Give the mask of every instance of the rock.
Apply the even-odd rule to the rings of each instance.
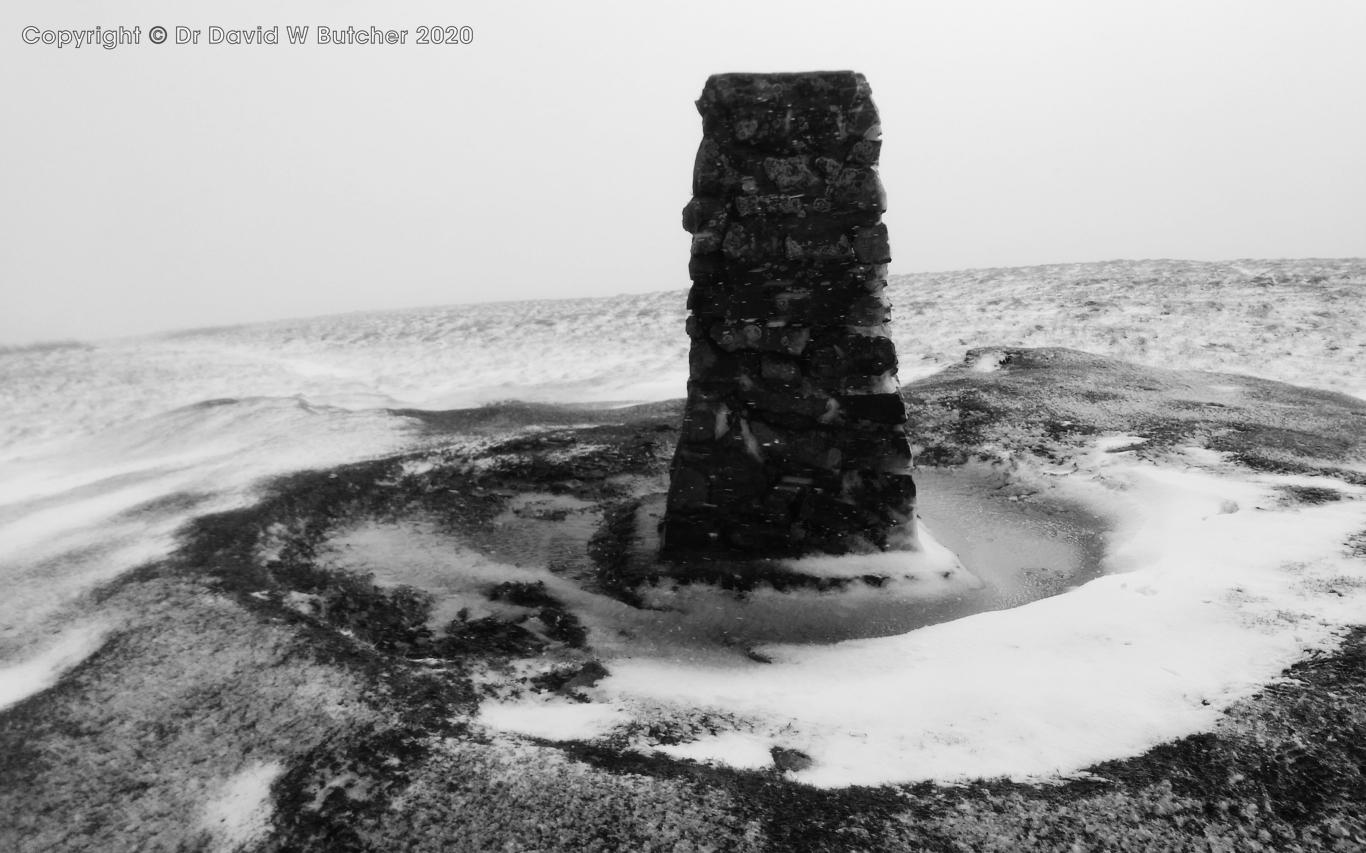
[[[891,259],[886,226],[879,224],[866,228],[860,229],[855,239],[854,248],[855,255],[860,262],[870,264],[882,264],[889,263]]]
[[[788,772],[797,772],[807,769],[813,765],[813,760],[806,754],[798,750],[774,746],[769,750],[775,766],[778,770]]]
[[[589,661],[581,667],[577,673],[560,687],[559,691],[565,693],[572,693],[579,690],[591,688],[604,678],[611,674],[599,661]]]

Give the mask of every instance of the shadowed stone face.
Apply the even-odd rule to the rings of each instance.
[[[674,461],[663,532],[664,551],[727,550],[775,556],[815,552],[842,553],[908,546],[914,503],[904,406],[897,392],[895,348],[885,331],[891,308],[882,296],[889,253],[886,227],[879,221],[887,202],[876,169],[881,146],[879,120],[866,79],[852,71],[781,74],[727,74],[710,77],[697,104],[705,132],[695,163],[693,198],[683,210],[683,226],[693,235],[687,332],[691,339],[688,404]]]

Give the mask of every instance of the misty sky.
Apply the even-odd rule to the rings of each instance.
[[[0,12],[0,344],[112,336],[346,311],[496,300],[601,295],[684,287],[689,239],[679,224],[701,129],[693,103],[710,73],[851,68],[866,73],[882,115],[893,273],[1127,258],[1225,259],[1366,256],[1366,2],[1135,2],[526,2],[90,2],[7,0]],[[279,45],[149,45],[145,31],[153,25],[238,29],[280,26]],[[143,27],[143,44],[110,50],[23,44],[22,29]],[[319,25],[407,29],[406,45],[318,45]],[[469,26],[475,38],[469,45],[414,45],[417,26]],[[283,28],[309,25],[309,44],[290,46]]]

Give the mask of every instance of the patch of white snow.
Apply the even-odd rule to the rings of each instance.
[[[228,779],[214,798],[205,805],[200,821],[200,827],[210,832],[213,838],[212,849],[216,853],[234,853],[245,849],[263,839],[269,830],[273,809],[270,799],[270,786],[283,770],[283,765],[277,761],[252,763]]]

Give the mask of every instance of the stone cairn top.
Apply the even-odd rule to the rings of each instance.
[[[881,128],[865,77],[850,71],[779,74],[723,74],[710,77],[697,104],[705,132],[695,162],[692,199],[683,211],[683,225],[692,235],[687,333],[691,340],[688,397],[661,532],[663,553],[730,552],[753,556],[863,552],[914,547],[914,487],[893,343],[886,333],[891,309],[883,295],[889,251],[886,227],[880,221],[887,202],[877,173]]]

